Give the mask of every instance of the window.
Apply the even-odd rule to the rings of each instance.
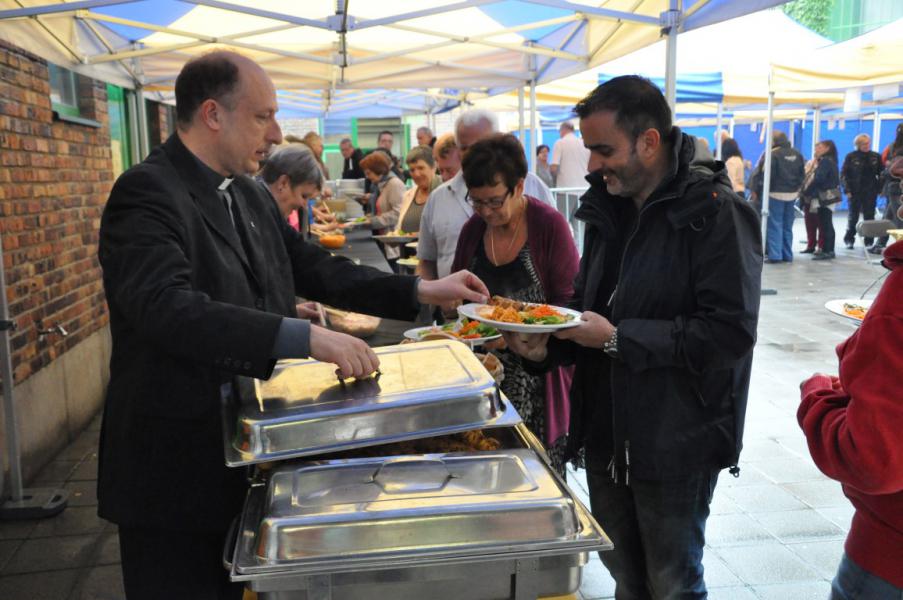
[[[60,114],[70,116],[80,116],[77,74],[67,69],[50,64],[49,71],[52,108]]]

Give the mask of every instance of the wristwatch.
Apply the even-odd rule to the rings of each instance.
[[[618,358],[618,332],[617,327],[615,327],[610,338],[602,344],[602,350],[609,356],[613,358]]]

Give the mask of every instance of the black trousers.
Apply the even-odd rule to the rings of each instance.
[[[821,230],[821,239],[822,245],[821,250],[824,252],[835,252],[835,231],[833,223],[833,212],[830,208],[819,206],[817,211]]]
[[[848,224],[844,239],[846,243],[855,243],[856,229],[861,214],[863,220],[873,220],[875,216],[876,204],[877,197],[875,195],[863,196],[850,194],[848,197],[849,201],[849,209]],[[873,244],[873,238],[864,238],[864,242],[867,247]]]
[[[226,533],[187,532],[153,529],[119,527],[119,534],[123,579],[127,600],[241,600],[243,593],[243,584],[231,583],[222,561]]]

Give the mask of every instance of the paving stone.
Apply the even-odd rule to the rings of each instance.
[[[756,596],[762,600],[824,600],[829,597],[830,591],[830,583],[826,581],[821,582],[812,582],[792,584],[785,584],[761,586],[753,586],[753,590]]]
[[[74,569],[6,576],[0,578],[0,597],[4,600],[67,600],[76,582],[78,571]]]
[[[747,545],[753,542],[774,540],[773,536],[759,523],[747,514],[730,514],[728,515],[713,515],[707,520],[705,536],[707,545],[714,547],[729,545]]]
[[[87,506],[97,506],[96,487],[97,485],[95,481],[71,481],[66,483],[63,487],[70,492],[68,506],[72,507]]]
[[[97,542],[98,535],[80,535],[70,536],[30,539],[23,542],[12,557],[0,572],[4,575],[23,573],[48,571],[57,569],[78,568],[86,565]]]
[[[844,495],[839,482],[823,478],[822,480],[783,484],[781,487],[808,505],[817,508],[825,508],[843,506],[847,506],[851,503]]]
[[[777,543],[748,546],[737,546],[721,547],[713,550],[743,582],[751,585],[808,581],[814,581],[819,579],[819,575],[788,549]]]
[[[31,520],[11,521],[0,521],[0,540],[23,539],[27,539],[39,521]]]
[[[726,490],[729,498],[745,511],[750,512],[765,512],[781,510],[803,509],[807,507],[792,495],[776,485],[767,484],[733,488]]]
[[[0,540],[0,571],[10,558],[11,558],[22,542],[22,540]]]
[[[850,528],[852,518],[855,511],[854,507],[850,503],[849,505],[827,508],[817,508],[817,512],[846,532],[848,532]]]
[[[740,580],[714,552],[705,551],[703,556],[704,578],[707,588],[731,587],[743,584]]]
[[[787,547],[806,562],[810,566],[815,569],[818,574],[827,580],[833,579],[843,554],[843,543],[836,541],[813,541],[811,542],[788,544]]]
[[[30,536],[31,538],[48,537],[64,535],[91,534],[101,533],[104,529],[106,522],[98,517],[96,507],[87,506],[83,507],[75,506],[69,506],[61,513],[55,517],[40,521],[35,527]]]
[[[820,515],[813,508],[803,510],[781,511],[753,514],[754,518],[767,530],[782,542],[787,543],[799,541],[829,538],[840,540],[844,538],[844,532],[831,522]]]
[[[741,586],[734,586],[730,587],[726,587],[709,589],[708,600],[756,600],[756,596],[749,587]]]
[[[29,484],[30,487],[43,487],[49,484],[61,485],[67,480],[72,472],[79,463],[73,460],[53,460],[43,467],[40,471]]]
[[[97,566],[84,571],[76,589],[69,600],[123,600],[125,596],[121,572],[118,565]]]
[[[771,480],[777,483],[787,483],[822,480],[824,476],[814,465],[810,459],[794,458],[784,460],[770,460],[752,463],[755,467],[758,470]]]
[[[710,506],[710,515],[733,514],[741,512],[741,510],[726,494],[722,492],[717,487]]]
[[[76,467],[72,472],[69,478],[70,481],[96,481],[98,474],[98,461],[96,457],[89,456]]]
[[[594,600],[614,597],[615,585],[614,581],[600,560],[594,561],[590,560],[583,569],[583,579],[580,588],[581,594],[588,600]]]
[[[101,535],[94,557],[91,562],[95,565],[110,565],[120,563],[121,560],[118,533],[105,533]]]

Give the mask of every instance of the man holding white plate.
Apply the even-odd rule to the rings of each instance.
[[[539,371],[563,364],[576,365],[571,394],[570,457],[585,456],[592,512],[614,542],[615,550],[600,555],[615,580],[617,599],[706,598],[702,561],[705,523],[720,469],[737,474],[759,304],[762,249],[756,213],[733,192],[722,163],[699,161],[694,139],[672,126],[670,109],[659,89],[643,77],[616,77],[595,89],[576,106],[585,145],[590,151],[589,187],[575,216],[586,223],[584,249],[570,307],[582,311],[581,325],[549,334],[505,333],[509,347],[529,359]]]

